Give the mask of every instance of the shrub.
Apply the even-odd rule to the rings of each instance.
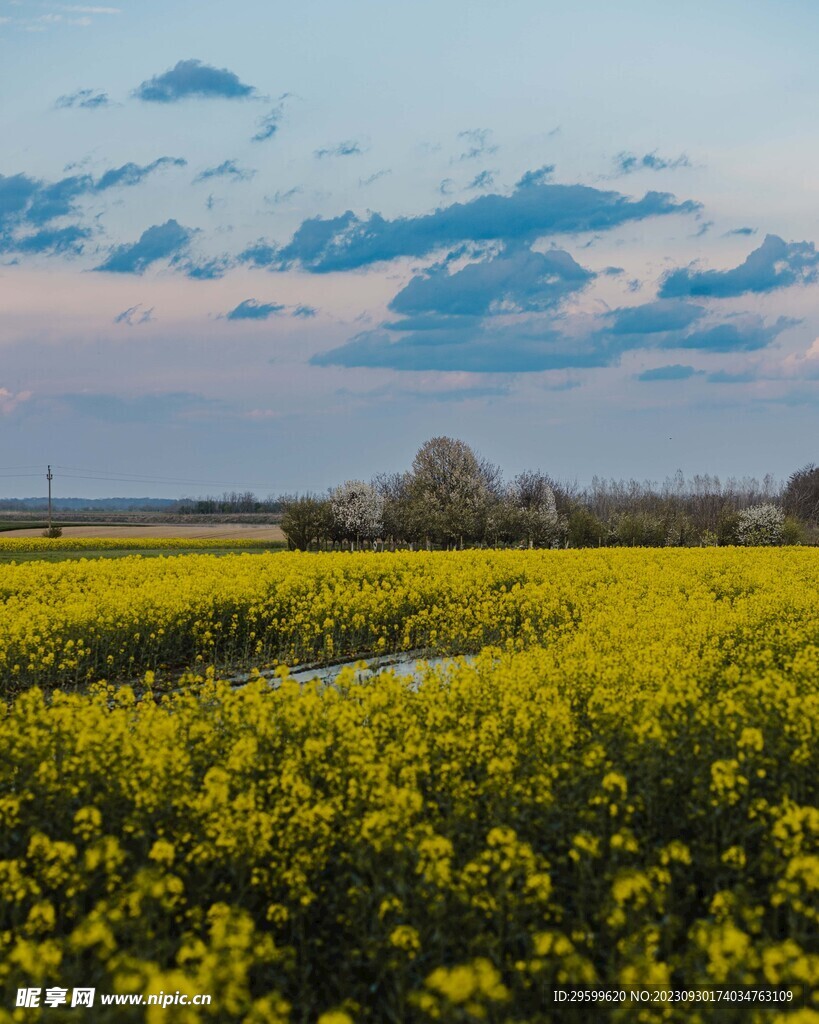
[[[782,534],[782,544],[787,545],[800,545],[805,543],[807,538],[805,527],[801,521],[794,516],[786,516],[784,520]]]
[[[616,521],[614,541],[617,545],[639,547],[660,547],[665,545],[666,539],[666,529],[661,519],[646,513],[626,513]]]
[[[689,516],[682,512],[678,512],[667,518],[665,526],[665,546],[682,547],[689,546],[695,543],[697,539],[695,527]]]
[[[730,509],[724,508],[718,515],[715,534],[716,538],[716,543],[720,546],[730,546],[739,543],[738,536],[739,514]]]
[[[606,533],[605,525],[589,510],[581,505],[576,505],[570,511],[567,518],[566,536],[568,545],[573,548],[597,547],[603,544]]]
[[[737,527],[737,539],[740,544],[746,546],[767,546],[778,545],[783,542],[783,531],[785,515],[781,508],[769,503],[765,503],[746,509],[739,513]]]

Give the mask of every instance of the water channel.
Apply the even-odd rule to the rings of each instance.
[[[288,679],[301,684],[317,681],[331,687],[344,669],[355,667],[355,682],[363,682],[373,678],[382,672],[389,670],[397,677],[413,679],[416,684],[421,682],[426,672],[430,670],[474,661],[475,655],[447,656],[428,656],[419,650],[390,655],[363,657],[327,665],[317,664],[292,667],[289,672]],[[255,676],[247,673],[231,676],[229,681],[239,687],[260,676],[268,680],[272,688],[278,688],[281,682],[274,670],[266,670]]]

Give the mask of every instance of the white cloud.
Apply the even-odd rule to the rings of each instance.
[[[32,397],[32,391],[21,391],[15,393],[4,387],[0,387],[0,415],[6,416],[11,414],[19,405]]]
[[[783,375],[787,377],[815,378],[819,373],[819,337],[817,337],[805,351],[789,353],[782,361],[781,366]]]

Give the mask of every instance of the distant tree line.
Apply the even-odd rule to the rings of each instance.
[[[212,514],[229,515],[252,513],[280,514],[283,510],[282,498],[271,496],[261,500],[251,491],[226,491],[221,496],[187,497],[180,499],[173,510],[180,515],[208,515]]]
[[[98,512],[117,511],[135,511],[172,512],[176,510],[178,505],[178,499],[147,498],[129,498],[115,497],[107,498],[53,497],[52,506],[55,510],[74,511],[94,511]],[[19,512],[46,511],[48,507],[47,498],[0,498],[0,511]]]
[[[371,481],[347,481],[326,494],[285,495],[278,500],[281,525],[292,549],[420,548],[505,547],[674,546],[750,544],[816,543],[819,538],[819,468],[811,464],[793,473],[783,486],[767,475],[762,481],[747,477],[724,480],[708,474],[686,479],[680,471],[662,483],[606,480],[596,476],[588,487],[557,481],[539,470],[525,471],[506,483],[499,468],[476,454],[465,442],[447,437],[434,437],[421,446],[407,472],[380,474]]]

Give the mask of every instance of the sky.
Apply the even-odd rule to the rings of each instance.
[[[807,0],[693,0],[681,6],[638,0],[393,2],[309,0],[287,5],[267,0],[112,0],[112,6],[27,0],[0,2],[0,497],[42,495],[46,463],[53,465],[56,495],[193,495],[251,488],[261,495],[324,489],[345,480],[406,468],[425,439],[442,434],[461,438],[512,475],[528,467],[583,484],[595,475],[660,480],[676,471],[781,477],[819,457],[819,188],[817,184],[819,85],[814,69],[819,7]]]

